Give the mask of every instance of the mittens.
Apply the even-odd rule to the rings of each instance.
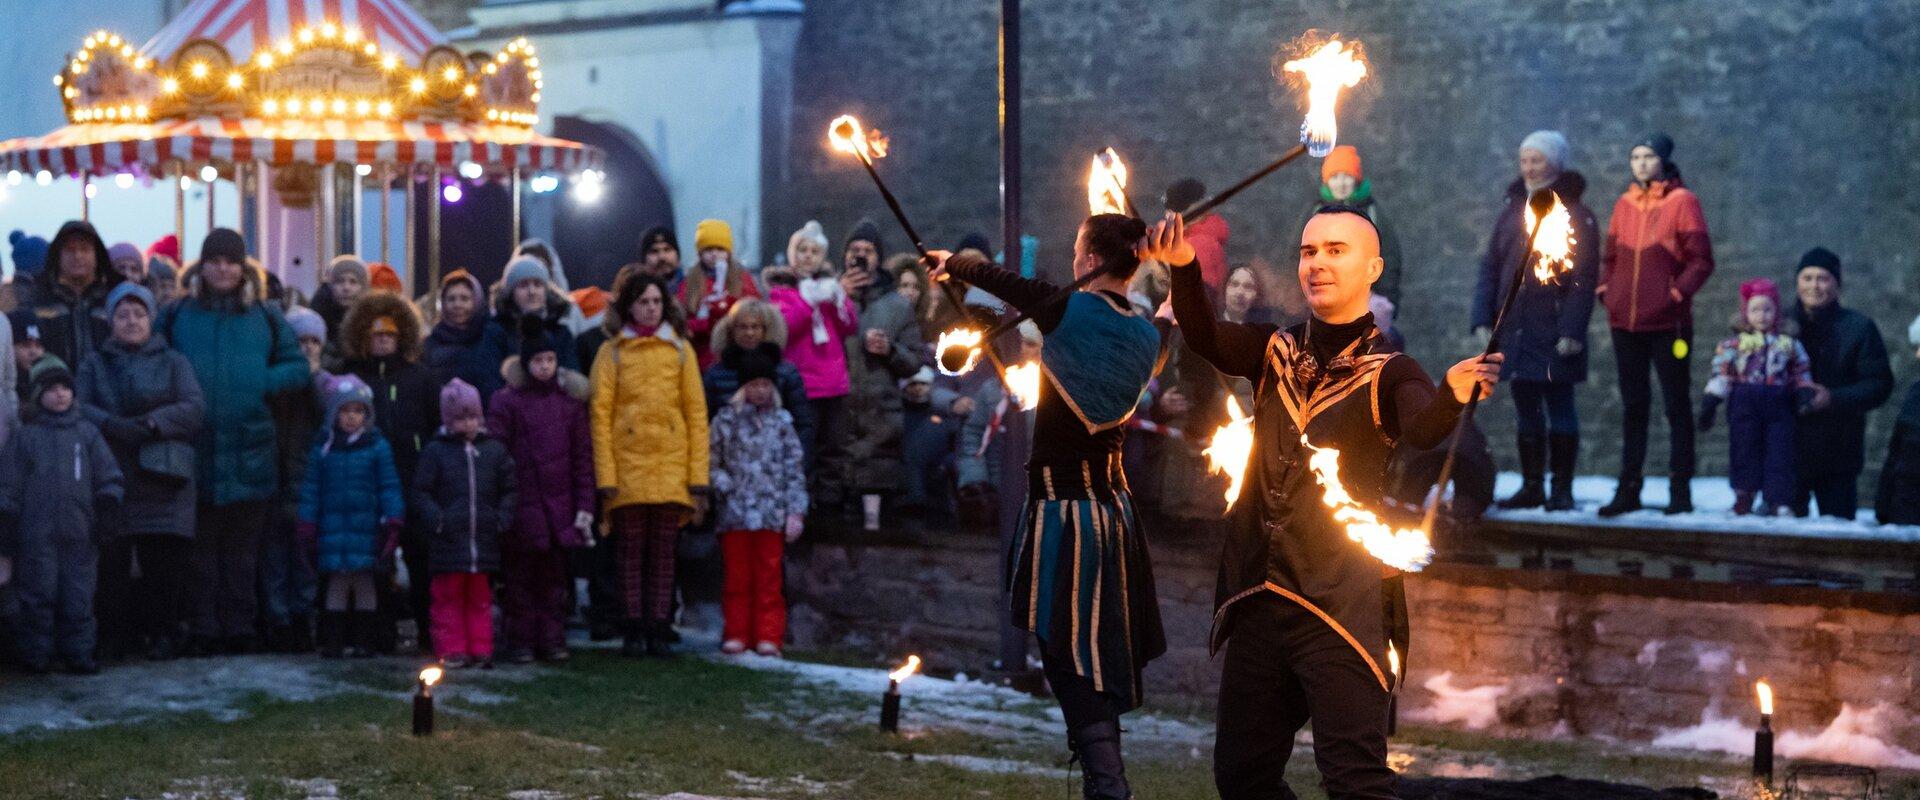
[[[789,514],[786,519],[785,532],[785,541],[788,543],[794,543],[801,535],[804,528],[804,517],[799,514]]]
[[[389,567],[398,548],[403,521],[397,518],[390,518],[382,521],[380,526],[381,534],[380,560],[383,569]]]

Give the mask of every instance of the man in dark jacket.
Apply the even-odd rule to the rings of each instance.
[[[1822,514],[1852,520],[1857,512],[1857,482],[1864,465],[1864,440],[1867,413],[1885,403],[1891,395],[1894,380],[1879,329],[1868,316],[1840,306],[1841,262],[1837,255],[1819,246],[1802,255],[1796,281],[1799,302],[1793,312],[1811,363],[1815,395],[1803,410],[1796,431],[1798,480],[1792,509],[1797,516],[1807,516],[1812,499]]]
[[[1551,283],[1538,282],[1531,271],[1517,277],[1524,282],[1501,330],[1501,351],[1507,355],[1501,378],[1510,382],[1517,418],[1517,440],[1523,483],[1518,493],[1500,502],[1502,508],[1536,508],[1564,511],[1574,508],[1572,486],[1578,460],[1579,434],[1575,388],[1587,378],[1588,363],[1586,333],[1595,302],[1594,288],[1600,263],[1596,216],[1580,202],[1587,184],[1580,172],[1565,170],[1566,139],[1556,131],[1537,131],[1524,139],[1518,153],[1520,177],[1507,187],[1505,205],[1498,217],[1481,263],[1472,312],[1473,329],[1483,344],[1490,339],[1502,299],[1516,277],[1516,268],[1532,254],[1527,249],[1526,199],[1535,189],[1550,188],[1568,208],[1576,243],[1570,268]],[[1553,491],[1549,497],[1544,474],[1551,461]]]
[[[192,364],[206,401],[206,418],[196,442],[198,502],[193,560],[195,576],[188,590],[194,651],[243,651],[253,648],[256,618],[258,541],[278,485],[276,428],[267,401],[271,396],[305,386],[310,372],[294,332],[280,311],[264,301],[262,277],[247,266],[246,243],[239,233],[222,227],[207,235],[198,262],[183,274],[185,295],[163,314],[158,329]]]
[[[48,247],[48,267],[35,279],[28,297],[24,298],[15,313],[27,317],[40,328],[46,352],[71,365],[81,364],[110,334],[104,302],[108,293],[120,278],[112,271],[108,247],[91,224],[75,220],[63,225]]]
[[[1874,507],[1877,518],[1882,524],[1920,525],[1920,381],[1916,381],[1908,390],[1889,440],[1886,458],[1881,474]],[[1920,357],[1920,317],[1916,317],[1908,328],[1908,344],[1916,349],[1916,357]]]

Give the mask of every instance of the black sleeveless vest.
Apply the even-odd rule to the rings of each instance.
[[[1315,447],[1339,450],[1339,480],[1358,503],[1381,514],[1388,464],[1395,442],[1388,437],[1380,415],[1380,376],[1387,362],[1399,354],[1372,352],[1382,339],[1376,329],[1356,341],[1328,366],[1296,370],[1304,326],[1297,325],[1270,338],[1254,411],[1256,443],[1241,494],[1230,511],[1218,581],[1212,647],[1217,650],[1231,632],[1233,603],[1264,591],[1273,592],[1308,609],[1345,638],[1367,662],[1384,689],[1389,685],[1387,654],[1389,613],[1400,587],[1397,579],[1383,585],[1383,565],[1349,537],[1323,502],[1323,490],[1308,467],[1309,450],[1301,444],[1302,432]],[[1402,658],[1406,651],[1404,638],[1395,636]]]

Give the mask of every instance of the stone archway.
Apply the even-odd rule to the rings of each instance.
[[[638,239],[644,231],[657,225],[674,225],[672,201],[652,157],[640,140],[618,124],[591,121],[577,116],[559,116],[554,119],[553,135],[598,147],[604,154],[605,192],[596,202],[585,202],[570,191],[571,184],[563,184],[563,194],[554,205],[553,240],[574,286],[610,286],[620,266],[639,260]],[[682,242],[683,253],[692,242]]]

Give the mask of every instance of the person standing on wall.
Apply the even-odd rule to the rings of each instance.
[[[1857,514],[1858,479],[1863,468],[1866,415],[1890,399],[1894,383],[1883,339],[1871,317],[1841,306],[1842,269],[1840,257],[1824,247],[1815,247],[1802,256],[1796,276],[1797,305],[1792,313],[1810,361],[1814,393],[1796,424],[1797,483],[1790,507],[1796,516],[1806,516],[1816,501],[1820,514],[1852,520]]]
[[[1633,182],[1616,202],[1609,223],[1597,294],[1606,308],[1616,357],[1623,418],[1623,442],[1616,496],[1598,512],[1604,518],[1639,510],[1652,401],[1649,368],[1659,380],[1670,440],[1669,465],[1670,499],[1665,514],[1692,512],[1690,481],[1695,469],[1694,424],[1690,398],[1691,301],[1711,276],[1715,265],[1706,221],[1698,198],[1684,184],[1678,167],[1672,162],[1673,140],[1663,133],[1653,133],[1631,148],[1629,161]]]

